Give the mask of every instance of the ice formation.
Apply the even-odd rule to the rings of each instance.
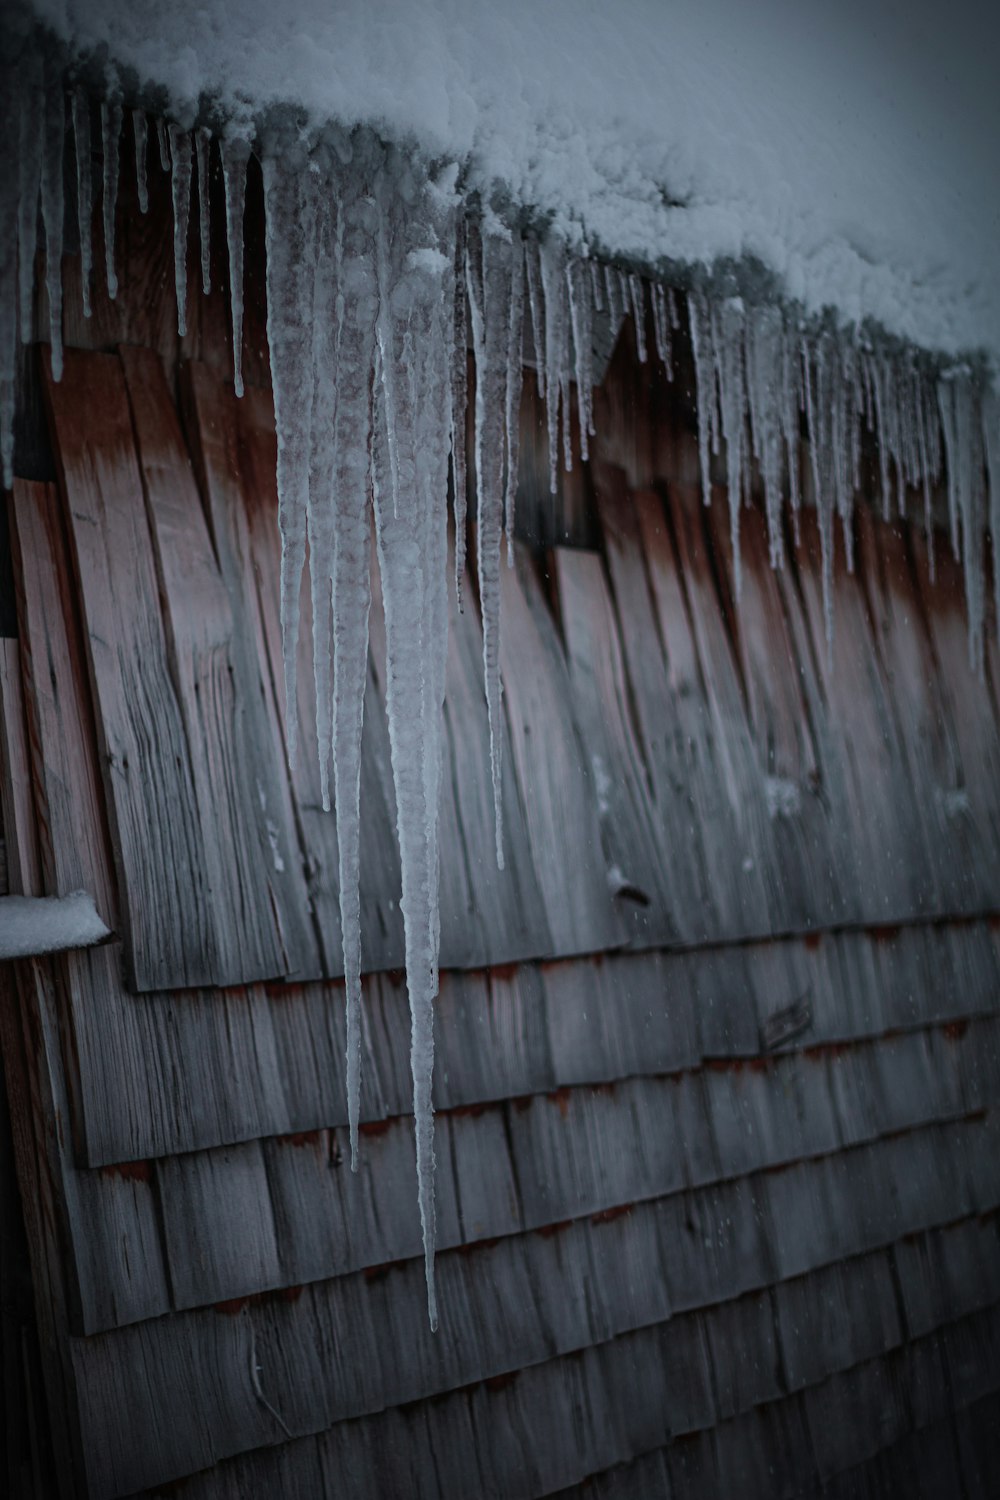
[[[785,501],[794,526],[806,495],[818,510],[828,635],[833,633],[833,561],[837,528],[851,567],[854,500],[873,459],[884,513],[919,503],[930,528],[934,490],[946,476],[950,542],[964,563],[972,663],[983,666],[985,530],[1000,528],[1000,403],[981,370],[968,361],[935,362],[854,322],[806,317],[798,306],[717,289],[702,269],[687,273],[686,300],[675,287],[601,261],[584,245],[526,231],[517,217],[478,193],[461,196],[457,164],[430,167],[366,130],[327,129],[311,138],[276,117],[255,137],[246,121],[216,141],[203,124],[156,123],[160,162],[171,180],[178,331],[186,332],[191,176],[197,174],[201,284],[210,289],[210,170],[218,151],[225,197],[235,388],[242,395],[243,216],[250,152],[260,158],[265,200],[267,327],[276,421],[287,752],[297,755],[301,590],[308,558],[317,744],[323,804],[336,804],[347,1021],[347,1083],[352,1165],[357,1166],[361,1055],[360,774],[374,534],[386,629],[386,692],[401,864],[418,1184],[431,1322],[435,1322],[432,1069],[439,938],[438,820],[448,619],[449,481],[452,494],[456,588],[465,569],[467,365],[470,343],[475,363],[476,571],[481,608],[497,863],[503,867],[500,571],[503,546],[513,562],[523,364],[533,362],[547,415],[551,485],[594,435],[595,351],[630,320],[639,361],[655,356],[671,380],[690,346],[696,383],[700,472],[705,499],[723,476],[729,496],[734,585],[740,591],[740,510],[761,493],[773,567],[783,566]],[[11,484],[17,339],[33,337],[37,230],[42,224],[53,377],[59,379],[61,338],[62,165],[67,117],[74,135],[84,314],[89,313],[92,265],[91,103],[86,93],[30,51],[24,66],[8,69],[0,94],[5,139],[17,139],[17,167],[0,185],[0,430],[4,483]],[[108,292],[116,292],[114,229],[123,100],[116,83],[99,105],[104,163],[100,205]],[[147,208],[147,119],[138,107],[131,112],[139,206]]]

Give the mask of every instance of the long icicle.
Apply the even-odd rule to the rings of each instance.
[[[65,139],[65,99],[60,68],[47,64],[46,69],[44,138],[41,181],[42,218],[45,232],[46,288],[49,307],[49,330],[53,379],[59,381],[62,375],[63,361],[62,334],[62,264],[64,213],[63,170]]]
[[[82,310],[86,319],[92,315],[91,292],[93,274],[91,124],[89,99],[82,89],[78,88],[73,91],[72,107],[75,153],[77,197],[77,216],[80,245]]]
[[[358,1125],[360,1112],[361,1038],[360,780],[370,601],[371,521],[368,497],[368,458],[370,427],[370,398],[378,305],[375,208],[369,190],[380,155],[373,146],[374,159],[367,161],[359,147],[345,171],[341,190],[339,256],[335,315],[339,336],[333,499],[335,522],[333,594],[336,628],[333,722],[333,761],[339,856],[339,890],[346,996],[346,1071],[352,1171],[358,1169]]]
[[[111,97],[101,103],[101,119],[103,162],[103,223],[105,247],[106,284],[109,298],[113,300],[117,297],[118,281],[115,265],[116,215],[119,174],[119,154],[122,119],[122,106],[118,97]]]
[[[312,317],[315,212],[314,183],[303,153],[297,150],[287,155],[277,149],[265,149],[262,162],[266,219],[267,326],[277,437],[277,482],[282,545],[280,598],[288,760],[294,768],[297,751],[297,658],[300,620],[300,590],[305,560],[310,441]]]
[[[507,355],[507,369],[505,410],[507,463],[504,511],[506,558],[508,567],[514,567],[514,535],[516,499],[518,483],[520,436],[520,416],[523,370],[522,365],[525,270],[524,243],[518,235],[512,245]]]
[[[459,221],[456,234],[455,261],[453,272],[454,301],[450,388],[450,421],[455,542],[455,575],[456,597],[461,610],[466,551],[467,505],[467,482],[466,423],[468,391],[468,354],[465,221],[463,216]]]
[[[483,630],[483,659],[490,734],[490,752],[494,805],[497,868],[503,869],[501,754],[502,750],[501,685],[499,661],[500,601],[500,542],[503,505],[504,443],[503,420],[509,321],[507,316],[512,254],[510,234],[494,217],[488,215],[480,226],[470,226],[468,287],[476,365],[476,451],[478,568]],[[550,393],[558,390],[558,379],[549,371],[546,382]]]
[[[0,177],[0,467],[4,489],[10,489],[13,482],[13,434],[17,345],[17,300],[18,181],[15,173],[6,170]],[[14,65],[0,65],[0,137],[7,140],[14,139],[18,121],[19,94]]]
[[[20,85],[20,100],[18,124],[19,151],[18,164],[19,197],[18,206],[18,262],[20,337],[22,343],[31,342],[33,330],[33,303],[39,196],[41,184],[45,108],[41,65],[37,54],[31,53],[24,61]]]
[[[250,144],[242,135],[223,138],[221,150],[226,210],[226,230],[228,250],[234,381],[236,397],[243,397],[242,352],[244,296],[243,280],[244,272],[244,237],[243,228],[247,165],[250,154]]]
[[[990,500],[990,528],[995,607],[994,626],[1000,638],[1000,397],[995,390],[990,389],[985,393],[982,406],[983,441],[986,460]]]
[[[145,110],[135,107],[131,112],[134,142],[137,193],[140,212],[144,215],[148,213],[149,205],[147,163],[148,141],[148,128]]]
[[[373,448],[376,532],[385,611],[387,662],[387,701],[402,873],[407,980],[411,1014],[411,1047],[419,1202],[422,1224],[430,1322],[436,1328],[433,1117],[431,1087],[433,1062],[433,1001],[436,994],[439,933],[438,799],[441,763],[441,717],[447,649],[447,441],[450,423],[448,381],[452,305],[448,292],[455,245],[447,184],[414,184],[411,171],[394,151],[376,189],[380,207],[378,351]],[[386,379],[386,361],[395,364],[395,378]]]
[[[172,161],[171,188],[173,212],[173,233],[174,267],[178,335],[183,338],[187,331],[187,247],[192,169],[192,147],[190,134],[179,126],[173,123],[168,126]]]
[[[203,295],[208,296],[211,290],[211,222],[210,197],[210,166],[211,134],[205,127],[199,127],[195,135],[197,166],[200,259]]]

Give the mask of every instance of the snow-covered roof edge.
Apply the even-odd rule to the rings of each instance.
[[[642,0],[623,0],[612,16],[582,15],[570,0],[475,8],[454,0],[409,0],[373,8],[355,0],[291,0],[279,8],[260,0],[172,0],[168,5],[116,0],[15,0],[8,26],[43,24],[90,86],[219,135],[240,132],[262,140],[278,120],[310,142],[333,126],[363,125],[427,163],[455,162],[463,194],[500,202],[521,225],[558,233],[571,251],[610,258],[673,283],[760,301],[781,300],[794,314],[902,339],[940,358],[996,365],[1000,357],[1000,287],[995,258],[995,184],[979,163],[989,157],[989,131],[979,146],[942,111],[970,81],[938,76],[934,95],[906,99],[913,80],[887,55],[871,60],[855,36],[878,33],[879,13],[897,0],[865,8],[863,28],[849,0],[829,35],[809,32],[782,0],[764,0],[749,19],[733,0],[704,0],[697,20]],[[933,42],[940,50],[963,0],[957,1]],[[915,35],[922,5],[914,0],[905,17]],[[911,41],[893,35],[893,52],[902,57]],[[993,111],[994,140],[1000,150],[1000,115]]]

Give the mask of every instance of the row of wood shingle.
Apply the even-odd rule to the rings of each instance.
[[[595,459],[593,471],[606,556],[559,548],[551,576],[558,628],[529,555],[503,576],[506,874],[489,861],[491,814],[479,627],[472,601],[452,621],[447,716],[448,772],[442,810],[442,965],[453,968],[632,946],[694,944],[817,927],[989,910],[999,825],[1000,741],[991,696],[968,672],[957,565],[942,554],[933,589],[923,542],[860,515],[858,575],[837,577],[837,645],[827,658],[812,512],[805,514],[795,567],[771,573],[761,516],[752,509],[744,522],[744,599],[735,610],[722,498],[703,514],[698,496],[680,485],[627,497],[621,472]],[[67,648],[91,686],[102,754],[93,789],[111,838],[128,970],[140,991],[337,973],[340,961],[335,820],[319,808],[307,617],[301,645],[298,712],[303,750],[290,778],[285,766],[277,581],[273,420],[269,395],[250,391],[242,403],[202,365],[185,373],[187,425],[202,494],[158,359],[149,351],[123,349],[120,356],[70,352],[63,381],[47,388],[83,618],[83,641]],[[363,782],[363,939],[366,968],[393,968],[402,956],[394,803],[383,702],[384,631],[375,601]],[[43,655],[45,624],[31,618],[31,596],[51,599],[55,579],[26,578],[25,650]],[[25,500],[15,507],[22,571],[46,566]]]
[[[540,1496],[638,1454],[647,1454],[612,1494],[661,1496],[672,1492],[642,1482],[667,1440],[671,1479],[677,1464],[680,1494],[792,1495],[835,1476],[908,1434],[939,1421],[948,1407],[960,1414],[996,1393],[1000,1315],[995,1302],[951,1323],[946,1330],[898,1345],[885,1322],[871,1322],[859,1333],[848,1369],[838,1367],[839,1346],[825,1348],[818,1381],[805,1385],[782,1367],[789,1314],[780,1290],[719,1306],[706,1316],[684,1317],[522,1369],[512,1379],[480,1382],[446,1396],[319,1428],[314,1438],[286,1403],[281,1423],[272,1415],[266,1446],[227,1465],[212,1453],[216,1467],[184,1488],[187,1494],[219,1500],[258,1492],[284,1496],[411,1495],[419,1497]],[[807,1278],[796,1291],[809,1310],[792,1339],[820,1337],[825,1319],[811,1315],[832,1289],[820,1278]],[[243,1361],[274,1353],[248,1326],[231,1323],[225,1340],[241,1344]],[[259,1405],[258,1430],[265,1431],[266,1407],[248,1389],[243,1396],[248,1411]],[[267,1387],[267,1404],[281,1399],[280,1369]],[[319,1422],[326,1417],[322,1396],[313,1405]],[[755,1357],[740,1363],[735,1351],[752,1348]],[[234,1428],[240,1423],[235,1404],[228,1414]]]
[[[816,949],[795,941],[691,953],[609,956],[602,965],[557,964],[492,973],[445,974],[439,1008],[438,1102],[446,1106],[647,1071],[668,1072],[710,1055],[753,1054],[788,1022],[803,1025],[805,1042],[868,1036],[891,1028],[990,1012],[997,1004],[998,939],[985,922],[966,929],[920,927],[899,936],[828,935]],[[91,1165],[132,1160],[343,1123],[343,995],[338,986],[314,984],[132,994],[123,986],[118,951],[112,946],[67,958],[58,986],[61,1025],[72,1039],[68,1109],[80,1158]],[[21,673],[29,733],[20,755],[34,791],[27,816],[43,830],[35,894],[90,888],[110,923],[118,920],[115,872],[106,834],[100,764],[72,593],[72,573],[62,540],[58,500],[50,487],[18,485],[14,497],[24,631],[2,682],[7,724],[22,722]],[[403,1111],[408,1093],[403,995],[392,978],[368,980],[364,1112],[370,1120]],[[552,879],[575,891],[579,872],[594,865],[581,848]],[[480,745],[459,780],[475,788],[475,773]],[[481,813],[488,830],[489,796],[483,784]],[[471,703],[463,723],[477,723]],[[388,832],[380,847],[395,848]],[[558,850],[554,828],[547,845]]]

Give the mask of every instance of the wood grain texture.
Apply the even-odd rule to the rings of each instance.
[[[307,924],[306,897],[297,840],[286,793],[278,791],[271,738],[255,708],[260,702],[259,686],[242,673],[246,655],[238,648],[230,596],[219,570],[173,402],[159,360],[151,351],[124,347],[121,351],[154,552],[171,668],[189,749],[198,819],[202,828],[216,952],[216,981],[232,984],[315,969],[314,938]]]
[[[960,1041],[920,1032],[890,1045],[887,1059],[872,1045],[814,1055],[791,1053],[764,1066],[718,1066],[658,1079],[636,1079],[596,1088],[562,1089],[505,1106],[462,1107],[440,1115],[438,1155],[438,1243],[442,1249],[537,1229],[783,1168],[781,1175],[763,1180],[765,1193],[791,1194],[788,1247],[781,1249],[782,1274],[797,1275],[795,1254],[813,1255],[817,1243],[832,1234],[838,1253],[858,1253],[857,1235],[890,1233],[868,1202],[871,1185],[865,1178],[851,1192],[856,1150],[871,1156],[875,1142],[904,1159],[917,1145],[895,1146],[896,1136],[931,1127],[967,1133],[969,1117],[991,1109],[1000,1093],[1000,1027],[993,1021],[970,1026]],[[143,1170],[161,1205],[174,1306],[207,1305],[414,1257],[420,1249],[410,1120],[395,1118],[365,1131],[361,1174],[347,1172],[345,1130],[315,1131],[167,1159]],[[106,1328],[131,1320],[127,1308],[136,1301],[125,1270],[98,1238],[79,1251],[94,1256]],[[908,1214],[941,1199],[930,1181],[935,1156],[926,1152],[919,1169],[910,1169],[906,1201],[898,1188],[885,1201]],[[982,1157],[971,1158],[958,1213],[996,1192]],[[117,1199],[98,1174],[85,1173],[79,1186],[113,1218]],[[144,1197],[126,1205],[141,1244],[148,1207]],[[770,1253],[786,1242],[783,1208],[769,1228]],[[151,1272],[148,1296],[160,1297],[161,1278]],[[800,1163],[818,1164],[801,1180]]]
[[[159,590],[123,373],[116,356],[69,353],[62,381],[46,383],[83,615],[91,680],[97,709],[100,754],[122,902],[121,917],[130,977],[139,990],[182,984],[209,984],[218,976],[218,949],[207,863],[184,724],[171,672],[159,601]]]
[[[585,749],[573,714],[566,663],[529,554],[519,550],[517,568],[501,570],[501,664],[507,720],[535,867],[555,956],[620,947],[627,937],[626,925],[613,908],[606,873],[596,855],[600,845],[597,797]],[[531,660],[531,673],[521,670],[523,662]]]
[[[323,1478],[318,1495],[332,1495],[347,1474],[357,1495],[412,1493],[405,1476],[421,1475],[421,1495],[465,1496],[470,1474],[479,1474],[491,1493],[507,1496],[548,1494],[637,1453],[652,1456],[669,1442],[664,1457],[683,1494],[800,1493],[803,1481],[833,1478],[858,1462],[933,1424],[963,1355],[971,1378],[957,1404],[961,1411],[989,1398],[998,1332],[997,1305],[954,1326],[954,1348],[936,1334],[901,1347],[891,1343],[844,1371],[830,1349],[825,1380],[789,1389],[774,1362],[761,1361],[741,1388],[718,1384],[716,1376],[727,1363],[724,1341],[755,1332],[759,1342],[772,1318],[767,1300],[750,1300],[621,1336],[608,1343],[522,1369],[513,1381],[484,1381],[438,1400],[344,1421],[310,1441],[307,1412],[281,1419],[300,1443],[284,1444],[271,1455],[258,1451],[191,1482],[194,1496],[237,1496],[269,1475],[273,1487],[287,1472],[296,1484],[316,1481],[316,1458]],[[860,1441],[854,1446],[848,1408],[857,1404]],[[888,1413],[875,1393],[883,1383],[893,1396]],[[617,1496],[639,1494],[623,1472]],[[573,1391],[573,1405],[560,1401],[560,1389]],[[706,1460],[720,1484],[707,1484]],[[832,1424],[814,1448],[820,1425]],[[976,1321],[985,1332],[975,1342]]]

